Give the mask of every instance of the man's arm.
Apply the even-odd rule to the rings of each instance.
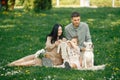
[[[67,28],[65,28],[65,36],[69,41],[71,39],[70,34],[71,33],[69,33]]]

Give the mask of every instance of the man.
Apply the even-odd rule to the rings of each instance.
[[[84,52],[85,50],[83,43],[86,42],[91,42],[91,37],[88,25],[86,23],[82,22],[80,22],[80,14],[77,12],[73,12],[71,16],[71,22],[73,23],[68,24],[65,28],[65,35],[68,40],[70,40],[75,36],[79,37],[78,38],[78,45],[80,49],[81,52]],[[80,65],[82,68],[82,56],[80,56]]]
[[[81,51],[84,51],[85,49],[83,46],[83,42],[91,42],[91,37],[88,25],[86,23],[82,22],[80,22],[80,14],[77,12],[73,12],[71,16],[71,22],[73,23],[68,24],[65,28],[65,35],[68,40],[71,40],[74,36],[78,36],[79,46]]]

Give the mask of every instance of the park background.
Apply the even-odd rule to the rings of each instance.
[[[119,64],[120,58],[120,14],[120,7],[119,9],[120,0],[115,0],[115,5],[116,6],[112,7],[112,0],[90,0],[92,4],[88,7],[89,6],[80,7],[78,3],[80,1],[78,0],[59,0],[61,1],[59,7],[56,4],[55,0],[52,0],[52,8],[48,9],[38,10],[37,12],[29,9],[23,8],[23,5],[18,1],[20,0],[16,0],[16,2],[14,8],[7,11],[3,7],[0,11],[0,80],[119,80],[120,78],[120,62]],[[70,15],[73,11],[77,11],[80,12],[81,16],[81,21],[86,22],[89,26],[94,46],[95,64],[96,65],[106,64],[106,66],[105,70],[100,70],[96,71],[86,70],[80,71],[82,70],[73,70],[75,69],[68,70],[60,68],[44,67],[35,66],[23,67],[9,67],[5,65],[17,59],[18,59],[27,55],[33,54],[38,50],[45,47],[46,35],[50,32],[52,28],[55,23],[59,23],[63,25],[64,28],[69,22],[70,24]],[[74,5],[71,3],[75,2],[75,4]]]

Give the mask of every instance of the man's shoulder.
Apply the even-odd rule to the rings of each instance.
[[[88,24],[85,22],[81,22],[80,25],[81,27],[88,28]]]
[[[67,25],[66,24],[65,29],[70,29],[68,28],[72,27],[72,23],[71,23]]]

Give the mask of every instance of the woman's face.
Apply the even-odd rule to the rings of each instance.
[[[58,36],[61,36],[62,34],[62,28],[63,27],[59,26],[58,31]]]

